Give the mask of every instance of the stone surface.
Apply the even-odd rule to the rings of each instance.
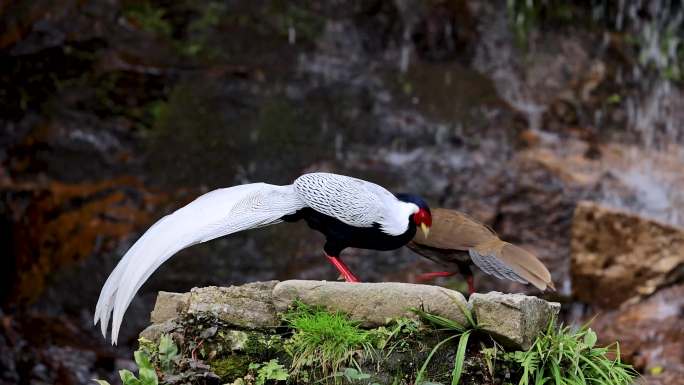
[[[188,301],[190,297],[190,293],[177,293],[160,291],[157,297],[153,311],[151,312],[150,319],[151,323],[160,323],[175,318],[187,309]]]
[[[572,229],[572,271],[574,294],[582,301],[608,308],[613,308],[630,299],[651,294],[660,287],[675,281],[683,275],[684,271],[684,230],[589,202],[580,202],[575,210]]]
[[[240,330],[231,330],[224,333],[224,340],[228,343],[230,350],[240,351],[244,350],[249,338],[248,333]]]
[[[637,369],[645,373],[643,384],[656,385],[684,385],[684,365],[681,360],[684,355],[684,328],[682,328],[682,309],[684,309],[684,284],[677,285],[659,290],[656,294],[638,303],[625,305],[619,309],[598,315],[592,325],[597,332],[602,344],[609,344],[619,341],[621,352],[625,361],[633,363]]]
[[[272,299],[272,290],[278,281],[268,281],[249,283],[241,286],[192,288],[188,301],[188,314],[207,313],[231,324],[249,328],[255,328],[275,326],[280,323],[275,310]]]
[[[466,320],[460,307],[466,307],[467,303],[461,293],[436,286],[422,285],[403,283],[355,283],[297,280],[291,280],[278,283],[273,290],[273,297],[276,308],[279,312],[285,311],[294,300],[299,299],[308,305],[320,305],[332,310],[338,310],[346,313],[353,319],[368,327],[383,325],[392,319],[399,317],[417,317],[409,308],[419,308],[464,324]]]
[[[475,317],[484,330],[490,333],[504,346],[515,349],[529,349],[537,335],[547,327],[550,320],[560,312],[560,304],[554,302],[550,303],[536,297],[519,294],[504,294],[496,291],[484,294],[474,293],[469,300]]]
[[[175,319],[169,319],[159,323],[154,323],[149,326],[142,331],[139,336],[143,338],[147,339],[151,341],[157,341],[164,334],[169,334],[173,332],[179,326]]]
[[[497,292],[472,295],[468,303],[460,293],[437,286],[402,283],[352,283],[323,281],[291,280],[280,282],[276,281],[256,282],[240,286],[195,288],[185,294],[160,292],[152,319],[153,324],[142,332],[140,336],[155,341],[162,333],[171,333],[178,325],[175,319],[184,313],[216,317],[232,325],[253,329],[276,326],[281,323],[280,313],[284,313],[295,300],[300,300],[308,305],[323,306],[330,310],[343,312],[366,327],[377,327],[399,317],[418,318],[410,309],[419,308],[466,325],[467,321],[461,309],[470,307],[479,323],[505,346],[517,349],[528,349],[539,332],[545,329],[550,319],[558,314],[560,307],[559,303],[550,303],[535,297],[518,294],[504,294]],[[237,331],[226,337],[230,342],[232,350],[240,350],[247,338],[244,332]]]

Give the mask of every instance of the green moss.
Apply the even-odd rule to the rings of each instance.
[[[275,22],[275,26],[278,33],[284,38],[288,37],[289,29],[291,28],[295,29],[298,40],[303,40],[311,42],[321,35],[325,26],[325,19],[312,10],[308,7],[300,6],[296,2],[276,0],[271,2],[270,6],[266,12]]]
[[[268,336],[264,334],[256,332],[250,332],[248,336],[244,349],[245,353],[254,358],[260,361],[263,361],[269,358],[276,356],[283,351],[283,339],[278,335],[270,335]]]
[[[170,36],[172,31],[172,25],[166,20],[164,18],[166,11],[147,2],[136,2],[129,6],[124,8],[124,14],[128,19],[141,28],[147,31],[165,36]]]
[[[248,371],[251,360],[250,358],[244,355],[231,355],[224,358],[217,359],[209,362],[209,364],[213,372],[220,377],[222,381],[234,381],[235,379],[243,377]]]

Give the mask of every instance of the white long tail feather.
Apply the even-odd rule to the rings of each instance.
[[[94,323],[100,322],[102,332],[105,338],[110,316],[112,320],[111,340],[116,344],[124,314],[135,294],[154,271],[163,263],[179,251],[189,246],[243,230],[279,223],[282,216],[293,213],[306,206],[291,186],[278,186],[261,183],[256,183],[215,190],[203,195],[187,205],[162,218],[143,234],[141,238],[130,248],[110,275],[102,289],[95,311]]]

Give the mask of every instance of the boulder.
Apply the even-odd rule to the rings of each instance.
[[[560,310],[560,304],[555,302],[548,302],[536,297],[519,294],[504,294],[497,291],[484,294],[476,293],[470,296],[469,302],[478,324],[498,341],[507,348],[525,350],[529,349],[539,333],[545,330],[552,319],[557,316]]]
[[[355,283],[297,280],[278,282],[273,291],[273,298],[276,309],[280,312],[284,312],[294,301],[298,299],[307,304],[324,306],[330,310],[335,310],[343,312],[349,315],[351,319],[361,322],[363,326],[374,327],[386,324],[390,320],[400,317],[418,317],[409,309],[418,308],[445,317],[463,324],[467,322],[461,309],[467,307],[467,303],[461,293],[436,286],[423,285],[404,283]]]
[[[239,286],[193,288],[189,294],[187,314],[208,314],[231,324],[247,328],[257,328],[277,326],[280,322],[276,313],[272,298],[272,291],[278,281],[268,281],[250,283]]]
[[[580,300],[606,308],[614,308],[628,300],[652,294],[660,287],[675,281],[683,276],[684,268],[684,230],[591,202],[580,202],[576,207],[573,220],[571,241],[573,292]]]
[[[154,308],[150,316],[150,321],[153,323],[161,323],[171,319],[175,318],[186,310],[188,306],[188,301],[190,297],[189,293],[177,293],[161,291],[158,294]]]

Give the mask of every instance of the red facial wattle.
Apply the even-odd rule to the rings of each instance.
[[[426,238],[428,237],[429,231],[432,224],[432,219],[431,214],[428,209],[420,208],[419,211],[414,214],[413,219],[416,226],[420,228],[423,232]]]
[[[428,228],[431,227],[432,223],[431,213],[427,210],[423,208],[420,208],[418,212],[414,214],[414,223],[419,226],[424,223]]]

